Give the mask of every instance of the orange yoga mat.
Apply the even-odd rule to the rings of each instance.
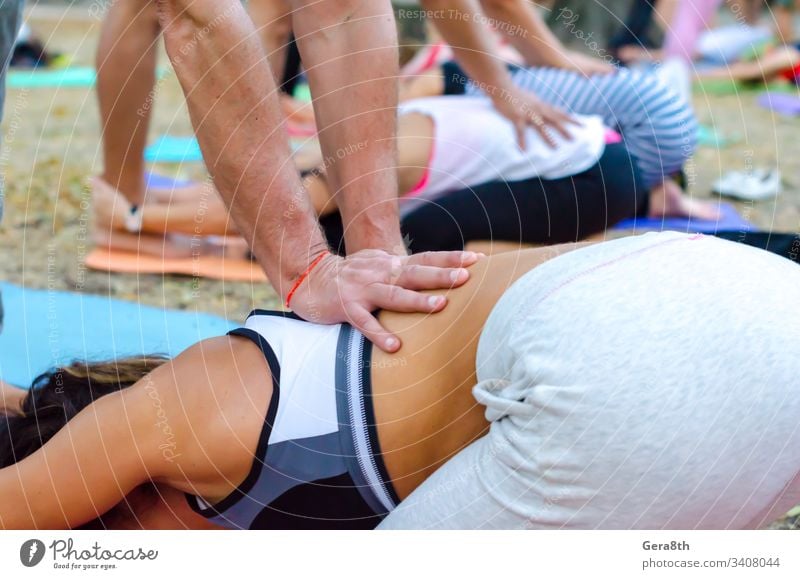
[[[163,257],[97,246],[85,259],[85,265],[91,269],[109,272],[147,274],[174,274],[237,282],[263,283],[268,281],[265,274],[257,262],[244,259],[207,256],[180,258]]]

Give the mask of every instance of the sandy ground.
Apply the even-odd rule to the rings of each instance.
[[[240,320],[252,307],[278,307],[275,295],[266,284],[227,283],[178,277],[113,275],[88,271],[80,264],[89,248],[89,198],[84,180],[101,169],[97,107],[93,90],[86,89],[40,90],[9,90],[3,127],[6,138],[0,159],[0,167],[6,174],[5,220],[0,228],[0,279],[36,288],[49,288],[109,295],[156,306],[207,311]],[[784,178],[784,191],[775,201],[739,205],[743,214],[763,229],[796,233],[800,230],[800,147],[797,136],[800,120],[777,116],[755,105],[757,91],[730,96],[694,95],[699,118],[705,125],[713,125],[718,132],[738,142],[720,150],[702,146],[687,170],[693,196],[711,199],[710,184],[726,170],[779,166]],[[76,65],[91,65],[99,26],[97,20],[60,21],[57,11],[44,10],[32,22],[37,32],[56,50],[72,55]],[[189,135],[191,130],[179,85],[170,73],[159,87],[152,134]],[[202,165],[159,167],[163,172],[186,177],[204,177]]]
[[[99,144],[100,130],[95,95],[91,89],[72,88],[57,90],[8,90],[3,127],[6,139],[0,162],[6,174],[6,202],[4,223],[0,229],[0,249],[6,257],[0,263],[0,279],[33,287],[50,288],[105,294],[157,306],[197,309],[241,320],[253,306],[276,307],[275,295],[266,284],[256,286],[179,277],[110,275],[84,270],[81,260],[90,248],[87,240],[90,225],[89,196],[85,183],[87,176],[98,173],[102,167]],[[72,55],[76,65],[92,65],[99,26],[95,20],[58,22],[47,12],[46,17],[33,19],[33,25],[40,36],[46,39],[53,50]],[[157,102],[152,134],[190,135],[191,131],[180,88],[170,70],[157,91]],[[155,167],[163,173],[188,177],[204,177],[203,165],[192,165]]]

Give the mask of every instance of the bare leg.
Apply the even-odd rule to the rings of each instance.
[[[156,46],[160,31],[155,4],[150,0],[126,0],[113,3],[104,21],[97,54],[97,86],[103,132],[104,173],[103,179],[121,191],[131,203],[142,204],[145,192],[143,155],[150,121],[153,91],[155,86]]]
[[[664,43],[664,50],[665,58],[680,58],[689,63],[693,62],[696,52],[697,41],[703,30],[711,24],[715,18],[717,9],[723,0],[695,0],[691,2],[685,1],[677,3],[674,14],[666,31],[666,37]]]
[[[153,255],[164,258],[192,258],[206,255],[244,257],[248,251],[246,242],[236,235],[224,204],[209,183],[202,195],[189,199],[179,200],[171,199],[162,204],[149,200],[142,208],[142,232],[130,233],[121,229],[125,204],[120,193],[104,182],[97,182],[93,188],[94,233],[93,238],[97,244],[119,250],[146,255]]]
[[[149,201],[141,207],[142,224],[141,233],[163,236],[172,233],[200,236],[223,236],[236,234],[225,205],[210,183],[197,183],[198,195],[190,198],[170,198],[161,203]],[[93,195],[92,200],[95,229],[100,232],[123,231],[127,205],[114,188],[101,181],[93,183]]]
[[[291,14],[291,6],[289,0],[249,0],[248,11],[260,36],[276,81],[280,82],[284,72],[286,53],[286,47],[292,31]]]
[[[199,239],[184,235],[161,236],[148,234],[133,234],[122,231],[107,231],[98,236],[98,243],[105,247],[140,255],[149,255],[165,259],[195,259],[199,257],[225,257],[235,259],[245,259],[249,254],[249,249],[246,242],[241,237],[211,238],[203,238]]]
[[[794,11],[780,5],[773,8],[774,16],[776,22],[777,34],[779,41],[785,44],[791,43],[795,41],[796,37],[794,29]]]
[[[667,30],[674,17],[677,10],[677,7],[681,0],[657,0],[655,4],[654,20],[661,29],[665,31]]]
[[[704,220],[716,220],[719,216],[719,212],[713,202],[696,200],[686,195],[674,181],[668,179],[659,186],[653,188],[650,195],[649,217],[689,217]]]
[[[292,32],[291,3],[287,0],[250,0],[248,7],[248,11],[260,36],[277,84],[280,83],[284,76],[288,43]],[[289,95],[280,95],[283,113],[289,121],[304,125],[313,125],[315,121],[312,104],[308,103],[297,101]]]
[[[720,67],[698,73],[701,78],[721,78],[748,81],[769,81],[782,71],[790,69],[800,63],[800,52],[794,46],[782,46],[764,55],[756,60],[747,62],[736,62],[724,67]]]

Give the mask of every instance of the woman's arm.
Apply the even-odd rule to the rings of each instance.
[[[455,57],[475,84],[492,100],[496,109],[515,125],[521,147],[525,146],[525,130],[528,125],[534,127],[549,144],[554,144],[549,132],[551,128],[569,138],[567,125],[574,122],[566,113],[543,102],[531,93],[520,90],[514,85],[506,66],[497,56],[497,46],[487,29],[475,0],[422,0],[422,5],[444,39],[452,48]]]
[[[497,27],[520,53],[529,66],[544,66],[574,70],[586,75],[611,73],[615,70],[612,65],[599,59],[576,54],[566,48],[548,27],[535,7],[526,0],[481,0],[481,4],[489,17],[496,21]]]
[[[0,529],[51,529],[74,528],[94,519],[114,507],[132,490],[150,478],[161,475],[164,466],[153,429],[152,405],[147,403],[146,393],[140,387],[110,395],[101,399],[83,411],[41,449],[16,465],[0,470]]]
[[[243,338],[221,337],[203,341],[188,349],[169,363],[162,365],[129,389],[103,397],[82,411],[37,452],[13,466],[0,470],[0,529],[56,529],[77,527],[109,511],[139,485],[152,481],[201,496],[212,502],[226,496],[243,481],[251,467],[272,390],[271,375],[263,354],[255,344]]]

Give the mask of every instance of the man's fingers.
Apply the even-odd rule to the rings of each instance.
[[[407,265],[396,281],[395,284],[403,288],[414,290],[442,289],[460,286],[469,279],[469,273],[466,269],[458,268],[447,268],[417,265]]]
[[[480,258],[480,254],[470,251],[443,251],[439,252],[425,252],[412,255],[407,259],[407,264],[412,265],[420,265],[444,268],[463,267],[467,267],[477,262]]]
[[[379,348],[388,353],[394,353],[400,348],[401,344],[398,338],[384,329],[374,315],[361,306],[353,306],[348,312],[348,316],[350,323],[368,339]]]
[[[426,294],[396,286],[384,284],[376,284],[370,288],[370,299],[378,307],[392,311],[408,313],[433,313],[439,311],[446,305],[447,301],[444,296]]]

